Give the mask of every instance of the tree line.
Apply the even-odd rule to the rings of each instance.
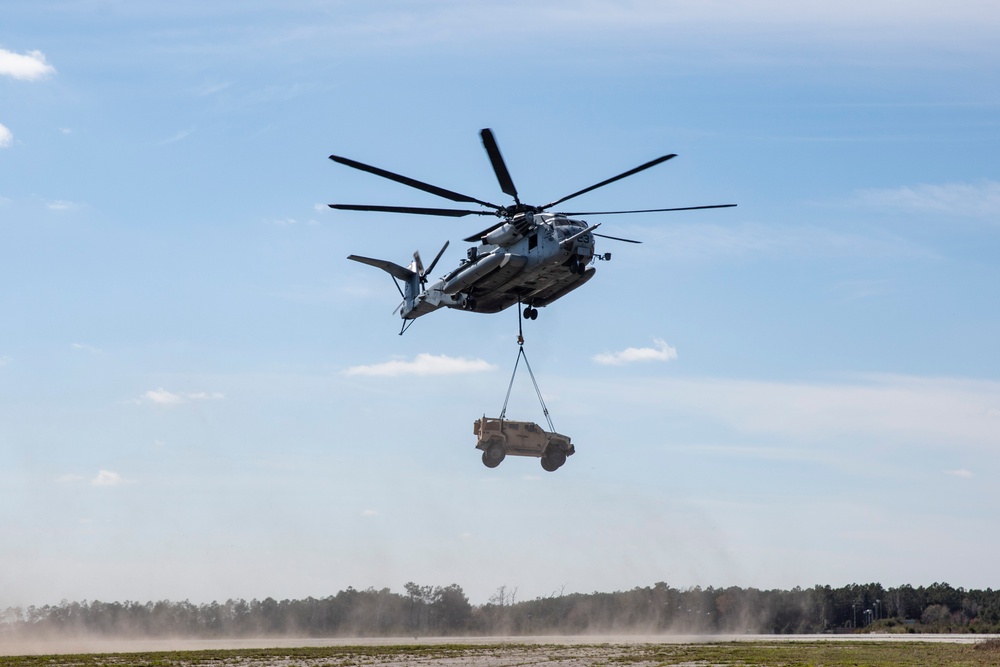
[[[409,582],[399,594],[386,588],[359,590],[350,587],[327,597],[277,601],[272,598],[193,604],[187,601],[126,602],[63,602],[53,605],[8,608],[0,613],[0,636],[96,635],[106,637],[190,637],[194,638],[284,636],[335,637],[486,635],[546,635],[598,633],[787,634],[845,632],[947,632],[1000,633],[1000,591],[954,588],[945,583],[916,587],[908,585],[887,589],[876,583],[841,587],[819,586],[786,590],[761,590],[753,588],[675,588],[663,583],[610,593],[558,594],[519,602],[516,589],[501,586],[485,605],[472,605],[460,586],[423,586]]]

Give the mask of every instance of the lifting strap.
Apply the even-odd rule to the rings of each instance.
[[[518,310],[519,317],[518,353],[502,410],[500,416],[501,422],[505,417],[507,406],[519,363],[523,356],[524,361],[544,414],[550,431],[556,432],[539,388],[527,358],[524,348],[523,330],[521,324],[520,302]]]

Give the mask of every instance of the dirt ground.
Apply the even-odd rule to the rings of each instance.
[[[444,638],[438,637],[358,638],[331,639],[287,638],[203,640],[173,639],[149,640],[108,640],[88,638],[20,641],[10,639],[0,640],[0,656],[74,655],[91,654],[125,654],[186,651],[213,651],[249,649],[303,650],[327,647],[367,647],[372,650],[351,652],[356,661],[348,664],[369,665],[390,664],[398,667],[468,665],[487,667],[501,667],[544,663],[553,667],[587,667],[625,662],[642,666],[641,654],[648,646],[686,644],[715,644],[729,642],[788,643],[803,642],[916,642],[974,644],[989,638],[984,635],[951,634],[943,635],[915,634],[840,635],[624,635]],[[306,665],[330,664],[329,657],[312,660],[305,654],[285,664]],[[240,661],[241,666],[279,665],[273,661]]]

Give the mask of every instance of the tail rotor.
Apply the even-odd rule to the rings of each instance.
[[[425,285],[427,281],[427,277],[434,269],[443,254],[449,245],[450,241],[446,241],[432,261],[430,265],[425,269],[420,256],[419,251],[414,251],[413,258],[412,270],[418,275],[421,285]]]

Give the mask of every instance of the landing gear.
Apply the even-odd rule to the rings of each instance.
[[[568,266],[570,273],[575,274],[583,275],[586,270],[587,262],[581,261],[577,258],[572,258],[569,263]]]
[[[533,320],[537,319],[538,315],[538,310],[530,306],[524,308],[523,315],[525,319]]]

